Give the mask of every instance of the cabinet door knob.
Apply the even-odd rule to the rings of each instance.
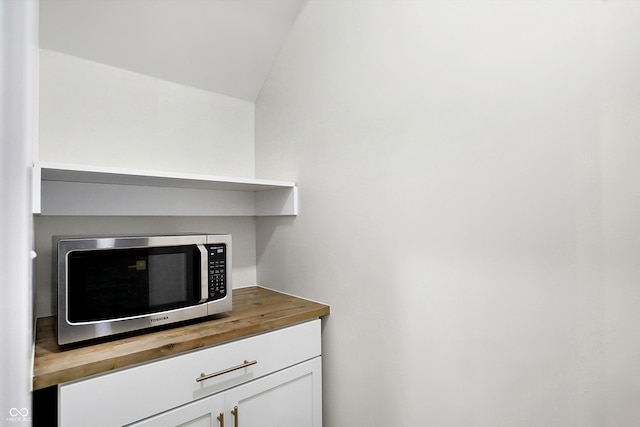
[[[239,413],[238,406],[235,406],[231,413],[234,417],[234,427],[238,427],[239,419]]]
[[[217,418],[217,419],[220,423],[220,427],[224,427],[224,412],[220,412]]]
[[[208,379],[238,370],[245,368],[249,366],[257,364],[257,360],[249,361],[245,360],[242,364],[219,371],[208,375],[203,373],[198,377],[196,378],[196,382],[200,382]]]

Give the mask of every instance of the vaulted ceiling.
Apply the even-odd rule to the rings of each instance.
[[[254,102],[266,78],[288,32],[308,0],[40,0],[40,47],[103,63],[128,70]]]

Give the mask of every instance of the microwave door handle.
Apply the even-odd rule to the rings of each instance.
[[[208,252],[206,248],[201,244],[196,244],[200,252],[201,264],[201,292],[199,304],[205,302],[208,298]]]

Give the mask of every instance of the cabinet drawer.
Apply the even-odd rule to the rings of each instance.
[[[65,384],[59,386],[59,425],[70,426],[103,425],[107,426],[120,425],[133,422],[269,374],[305,360],[318,356],[321,352],[320,319],[262,334],[225,344],[203,349],[151,363]],[[217,374],[207,379],[202,379],[201,375]]]

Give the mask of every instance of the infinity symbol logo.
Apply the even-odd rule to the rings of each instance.
[[[27,408],[20,408],[22,409],[15,408],[11,408],[9,412],[10,416],[15,417],[20,416],[25,417],[27,416],[29,412]]]

